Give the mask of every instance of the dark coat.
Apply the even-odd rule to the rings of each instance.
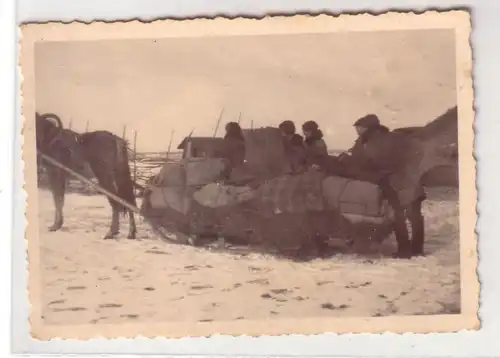
[[[425,193],[420,182],[420,175],[419,166],[423,157],[423,150],[422,145],[419,141],[413,140],[400,133],[390,132],[388,128],[384,126],[379,126],[364,133],[357,140],[351,150],[351,163],[359,168],[376,176],[375,180],[382,185],[390,185],[397,193],[401,205],[407,206],[416,200],[424,197]]]
[[[227,160],[227,167],[226,174],[228,175],[234,168],[239,166],[243,164],[245,159],[245,143],[243,138],[238,138],[230,136],[226,136],[224,139],[223,157]]]
[[[321,167],[321,168],[325,168],[328,157],[328,153],[327,146],[323,139],[321,138],[316,138],[306,139],[305,144],[306,165],[309,167],[312,165],[317,165]]]
[[[293,134],[291,138],[284,137],[283,142],[285,153],[293,173],[300,172],[304,168],[305,162],[306,153],[303,140],[303,137],[297,134]]]

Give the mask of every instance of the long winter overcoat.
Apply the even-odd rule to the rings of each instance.
[[[425,194],[423,187],[420,182],[421,177],[420,166],[423,156],[423,147],[421,142],[399,133],[391,132],[384,126],[380,126],[364,133],[357,140],[351,150],[351,158],[350,162],[362,169],[377,174],[379,182],[389,185],[397,192],[400,204],[404,207],[410,204],[416,200],[424,198]]]

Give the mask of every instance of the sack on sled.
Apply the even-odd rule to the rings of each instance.
[[[334,176],[329,176],[324,179],[322,185],[322,189],[325,199],[330,207],[336,208],[345,216],[353,218],[357,217],[362,218],[378,218],[385,217],[388,213],[388,204],[383,198],[381,190],[378,185],[368,182]]]

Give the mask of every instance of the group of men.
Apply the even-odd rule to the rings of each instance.
[[[300,171],[304,168],[313,168],[334,175],[339,173],[339,167],[354,178],[373,182],[379,185],[385,198],[393,208],[395,217],[394,230],[398,246],[394,258],[406,258],[423,255],[424,239],[424,219],[422,213],[422,203],[425,199],[425,192],[416,173],[410,171],[418,169],[407,165],[418,156],[411,140],[399,132],[392,132],[385,126],[381,124],[379,118],[372,113],[355,120],[354,126],[358,136],[354,144],[348,151],[336,156],[328,155],[327,147],[323,139],[323,135],[317,124],[312,121],[305,122],[302,127],[304,138],[296,133],[294,124],[290,121],[283,121],[279,127],[283,133],[285,148],[292,170]],[[411,227],[411,239],[408,230],[407,219]]]
[[[385,198],[393,208],[395,217],[394,230],[399,249],[393,256],[397,258],[408,258],[415,256],[423,255],[424,237],[424,221],[422,213],[422,203],[425,199],[425,192],[419,180],[408,169],[408,162],[413,155],[410,141],[399,133],[390,131],[387,127],[381,124],[379,118],[372,113],[355,120],[354,126],[358,136],[352,148],[338,156],[332,156],[328,154],[327,146],[323,138],[323,134],[317,123],[313,121],[307,121],[302,126],[303,137],[296,132],[295,124],[288,120],[280,123],[279,128],[282,132],[285,151],[292,171],[298,173],[311,169],[323,171],[332,175],[337,175],[339,166],[346,167],[353,178],[370,181],[379,185]],[[226,149],[231,168],[244,162],[245,148],[243,133],[239,125],[233,121],[226,125]],[[411,239],[406,224],[408,219],[411,227]]]

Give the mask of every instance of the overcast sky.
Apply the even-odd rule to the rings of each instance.
[[[174,146],[195,127],[195,135],[212,135],[220,111],[225,108],[219,136],[226,121],[237,120],[241,111],[243,127],[249,127],[252,119],[255,127],[275,125],[286,119],[293,120],[298,128],[305,120],[315,120],[321,125],[330,150],[348,148],[356,138],[351,124],[359,117],[370,112],[378,114],[382,121],[391,128],[424,124],[456,104],[456,84],[454,35],[451,30],[421,30],[417,31],[361,32],[322,34],[223,37],[199,39],[128,40],[37,43],[35,60],[36,108],[38,112],[50,112],[58,114],[67,126],[71,119],[73,129],[84,132],[87,120],[91,130],[106,129],[120,135],[127,124],[127,139],[132,139],[134,129],[138,131],[138,151],[161,151],[167,149],[171,130],[175,128]]]

